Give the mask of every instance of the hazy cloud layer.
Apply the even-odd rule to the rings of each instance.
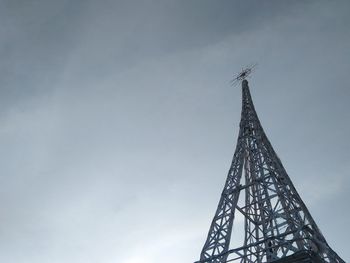
[[[190,262],[197,260],[215,210],[233,153],[238,130],[241,104],[239,88],[230,88],[229,79],[245,65],[258,62],[258,67],[250,81],[251,91],[262,125],[304,200],[329,243],[348,262],[350,258],[347,243],[349,176],[349,107],[350,32],[349,5],[347,1],[311,1],[307,3],[287,1],[125,1],[10,1],[0,0],[0,207],[0,261],[9,263],[80,262],[88,263],[113,262],[129,263]],[[233,236],[233,245],[239,245],[239,233]]]

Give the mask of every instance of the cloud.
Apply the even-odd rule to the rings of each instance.
[[[338,192],[340,208],[345,206],[347,190],[344,185],[348,129],[347,74],[349,65],[344,59],[348,43],[348,20],[345,6],[328,3],[299,4],[274,1],[267,3],[259,1],[242,3],[227,1],[214,5],[208,1],[149,1],[141,2],[107,1],[34,1],[23,3],[19,1],[5,1],[1,9],[0,80],[1,87],[0,120],[0,177],[1,233],[0,238],[1,262],[123,262],[193,261],[197,259],[220,195],[236,140],[241,105],[239,89],[232,89],[228,84],[232,74],[246,64],[259,61],[259,67],[250,81],[253,97],[263,125],[297,187],[316,213],[315,221],[331,220],[336,223],[322,228],[327,239],[343,223],[332,215],[322,214],[323,201]],[[341,236],[333,236],[335,251],[344,241]],[[241,245],[235,235],[233,245]],[[328,184],[331,171],[333,181]]]

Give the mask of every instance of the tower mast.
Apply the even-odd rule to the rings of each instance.
[[[246,77],[250,74],[251,68],[243,71],[236,79],[242,82],[242,109],[239,134],[234,155],[215,215],[213,219],[203,248],[198,263],[208,262],[213,263],[240,262],[255,263],[276,262],[317,262],[340,263],[344,262],[329,246],[298,193],[267,137],[262,127],[254,107]],[[244,242],[240,248],[229,249],[233,224],[236,211],[243,215],[245,224],[245,233]],[[246,201],[241,206],[237,203],[242,192]]]

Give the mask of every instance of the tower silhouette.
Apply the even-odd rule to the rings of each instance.
[[[257,263],[274,262],[278,263],[297,262],[320,262],[340,263],[344,261],[331,249],[296,190],[281,162],[270,143],[261,125],[254,107],[247,80],[243,78],[242,85],[242,109],[239,134],[233,159],[215,215],[212,221],[206,241],[200,255],[200,260],[195,263],[219,263],[234,262]],[[230,249],[229,247],[234,219],[236,210],[244,216],[244,242],[241,247]],[[245,200],[241,206],[238,202],[240,194],[244,195]]]

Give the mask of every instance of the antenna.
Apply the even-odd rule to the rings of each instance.
[[[255,64],[251,66],[247,66],[247,67],[243,69],[242,67],[242,71],[239,74],[235,76],[233,80],[231,80],[231,84],[232,86],[236,86],[239,82],[244,80],[244,79],[248,78],[253,71],[257,64]]]

